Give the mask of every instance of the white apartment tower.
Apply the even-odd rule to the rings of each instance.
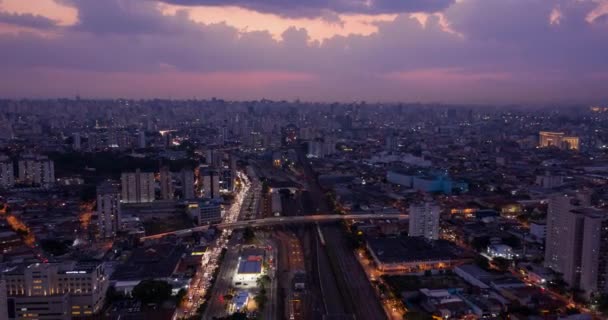
[[[106,182],[97,187],[97,205],[98,227],[100,237],[105,238],[113,238],[119,230],[121,217],[120,200],[121,195],[118,187],[108,182]]]
[[[571,285],[579,283],[581,262],[580,253],[582,249],[582,234],[584,227],[584,216],[573,211],[590,206],[590,194],[587,192],[572,192],[570,193],[560,193],[551,195],[548,200],[548,207],[545,250],[545,258],[544,262],[545,266],[563,274],[564,280]]]
[[[135,172],[122,173],[121,178],[122,197],[121,201],[124,203],[142,203],[153,202],[155,197],[155,186],[154,173],[148,172],[141,172],[138,168]]]
[[[415,237],[419,236],[434,240],[439,238],[440,207],[436,204],[432,202],[424,202],[422,203],[409,205],[409,231],[408,235],[411,237]]]

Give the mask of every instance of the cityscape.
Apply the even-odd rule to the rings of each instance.
[[[0,231],[0,320],[477,320],[608,320],[608,70],[608,2],[604,0],[514,1],[474,0],[401,1],[121,0],[0,0]]]

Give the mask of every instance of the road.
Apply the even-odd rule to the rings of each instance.
[[[193,316],[200,305],[204,302],[204,298],[210,288],[212,279],[211,277],[219,266],[221,250],[227,247],[232,247],[232,230],[228,229],[222,231],[219,237],[209,245],[206,252],[201,257],[200,265],[197,269],[195,274],[191,280],[186,296],[188,300],[176,312],[178,318]],[[237,191],[233,204],[226,211],[222,221],[229,223],[237,221],[239,216],[243,210],[242,209],[243,200],[250,190],[250,183],[246,176],[240,172],[237,172],[241,182],[241,187]]]
[[[241,229],[249,227],[263,227],[279,225],[317,223],[333,222],[343,220],[390,220],[394,219],[405,220],[410,217],[406,214],[379,214],[350,214],[346,215],[334,214],[319,214],[304,216],[282,217],[273,217],[241,221],[226,222],[212,225],[219,229]],[[207,230],[210,226],[206,225],[163,233],[141,237],[140,241],[159,239],[168,235],[186,236],[196,232]]]

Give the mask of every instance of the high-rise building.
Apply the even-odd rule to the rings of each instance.
[[[97,205],[98,227],[100,237],[105,238],[113,238],[119,230],[120,226],[121,213],[120,206],[120,192],[116,186],[108,182],[106,182],[97,187]]]
[[[124,203],[140,203],[153,202],[155,197],[154,198],[155,191],[154,173],[146,172],[142,172],[138,169],[134,172],[122,173],[121,177],[122,197],[121,201]]]
[[[0,155],[0,188],[9,189],[13,187],[15,183],[14,174],[14,168],[13,161],[8,157],[4,155]]]
[[[551,195],[548,200],[547,226],[545,248],[545,258],[544,262],[545,266],[563,274],[563,278],[568,284],[573,285],[578,284],[580,278],[581,254],[583,238],[582,236],[584,228],[584,217],[575,210],[589,207],[591,204],[589,192],[583,191],[578,192],[560,193]]]
[[[584,218],[581,265],[580,289],[588,293],[608,293],[608,211],[592,208],[584,208],[586,209],[577,210],[579,214],[583,214]]]
[[[62,263],[29,264],[11,266],[3,271],[2,275],[6,283],[6,290],[8,310],[8,319],[55,319],[68,320],[80,316],[90,316],[101,310],[108,286],[108,278],[105,274],[103,264],[95,261],[79,262],[70,261]]]
[[[173,199],[174,193],[172,175],[167,166],[163,166],[160,170],[160,183],[161,199],[166,200],[168,200]]]
[[[188,168],[183,168],[180,173],[180,177],[182,188],[182,197],[185,199],[193,199],[195,198],[194,187],[194,174],[193,170]]]
[[[18,177],[19,183],[29,185],[48,187],[54,184],[55,182],[54,162],[45,156],[24,155],[18,160]]]
[[[73,139],[72,148],[77,151],[81,149],[81,137],[80,133],[74,133],[73,135]]]
[[[409,205],[409,232],[408,234],[410,237],[419,236],[434,240],[439,238],[440,207],[436,204],[431,202],[424,202],[422,203]]]
[[[555,147],[564,150],[579,150],[579,137],[575,136],[567,136],[562,132],[554,132],[541,131],[539,134],[539,147],[543,148],[548,147]]]
[[[214,170],[204,170],[202,175],[203,187],[203,197],[211,199],[216,199],[220,197],[219,177],[218,172]]]
[[[145,131],[141,130],[138,134],[138,148],[142,149],[145,148],[146,148],[146,140]]]
[[[2,279],[0,279],[0,319],[8,319],[8,312],[7,299],[6,284],[6,280]]]

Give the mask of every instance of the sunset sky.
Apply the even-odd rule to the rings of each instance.
[[[92,98],[105,97],[161,98],[296,99],[319,101],[385,101],[467,103],[606,103],[608,96],[608,0],[215,0],[0,0],[0,96],[10,98],[30,97],[39,98],[81,95]]]

